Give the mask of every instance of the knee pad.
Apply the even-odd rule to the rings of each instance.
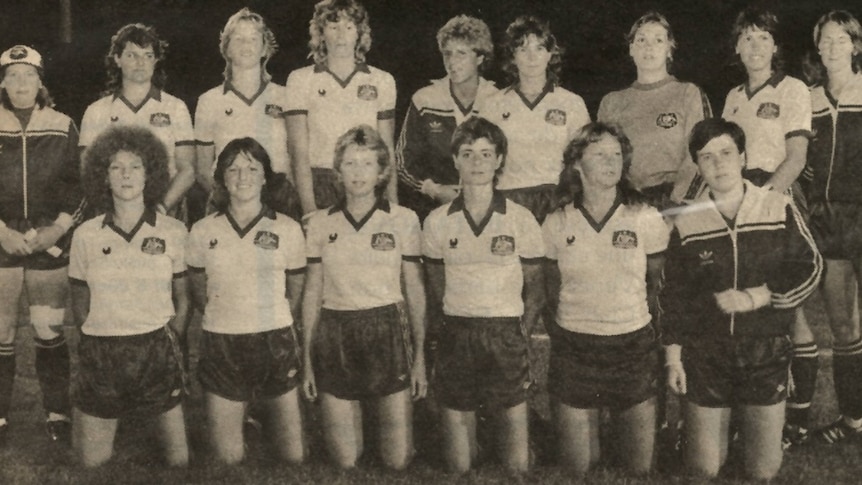
[[[43,340],[53,340],[62,334],[62,329],[65,313],[65,309],[60,308],[58,309],[43,305],[38,305],[29,307],[30,313],[30,321],[36,333],[36,338]]]

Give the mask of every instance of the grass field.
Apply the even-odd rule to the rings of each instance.
[[[420,453],[407,471],[398,473],[385,471],[370,458],[356,470],[342,473],[328,465],[318,439],[312,445],[312,457],[306,466],[292,467],[280,464],[271,459],[264,439],[250,439],[248,459],[238,467],[227,467],[216,464],[207,458],[201,392],[196,384],[186,404],[187,420],[193,454],[191,466],[185,470],[169,470],[162,466],[152,423],[144,420],[124,422],[120,428],[115,446],[115,458],[109,465],[97,470],[83,470],[76,465],[70,450],[49,444],[44,434],[40,397],[33,367],[33,351],[29,328],[21,327],[18,342],[18,374],[13,400],[9,445],[0,452],[0,484],[43,484],[66,483],[95,484],[171,484],[176,483],[261,484],[294,483],[336,484],[359,483],[390,484],[455,483],[570,483],[573,479],[564,469],[541,463],[527,476],[511,476],[493,463],[482,464],[476,471],[462,477],[454,477],[443,472],[430,451],[437,448],[437,443],[417,442]],[[832,447],[813,445],[787,454],[776,483],[813,484],[862,483],[862,439],[853,443]],[[808,314],[821,347],[821,367],[813,414],[815,425],[827,424],[836,414],[831,378],[831,357],[829,332],[818,300],[815,296],[808,303]],[[699,483],[694,479],[682,476],[657,474],[643,479],[627,478],[611,466],[604,466],[586,477],[584,482],[590,484],[618,484]],[[539,415],[547,418],[547,399],[543,393],[537,393],[532,404]],[[731,466],[716,483],[742,483],[741,479]],[[535,426],[532,431],[539,441],[547,437],[552,428]],[[535,340],[538,355],[546,355],[547,340]],[[546,366],[540,357],[536,370],[539,377],[545,376]],[[70,338],[74,341],[74,332],[70,330]]]

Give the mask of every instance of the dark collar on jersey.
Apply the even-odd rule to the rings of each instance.
[[[532,102],[527,99],[521,91],[519,83],[515,83],[507,89],[515,92],[521,99],[524,104],[532,111],[543,99],[546,95],[553,92],[556,86],[549,80],[544,87],[541,93]]]
[[[154,227],[156,224],[156,212],[150,208],[146,208],[143,213],[139,222],[136,226],[140,226],[143,221]],[[110,226],[114,226],[114,214],[111,210],[105,213],[102,224],[102,227]]]
[[[750,99],[760,91],[766,87],[766,86],[770,86],[774,88],[778,86],[778,85],[787,75],[780,71],[776,71],[765,83],[754,90],[750,92],[747,82],[742,84],[739,89],[740,91],[744,91],[749,99]]]
[[[489,208],[489,212],[497,212],[501,214],[506,214],[507,200],[501,192],[494,190]],[[466,210],[465,207],[464,196],[462,192],[453,200],[447,212],[447,215],[451,215],[457,212]]]
[[[147,100],[151,98],[157,101],[161,101],[161,91],[152,84],[147,95],[141,104],[141,106],[145,104]],[[114,92],[113,96],[113,100],[120,98],[128,104],[130,104],[126,98],[122,96],[122,86]]]
[[[255,100],[265,91],[269,83],[269,82],[262,73],[258,90],[251,98],[247,98],[234,87],[230,80],[225,80],[223,88],[223,94],[227,94],[228,92],[232,92],[239,98],[248,105],[252,105]]]
[[[659,88],[669,83],[677,81],[676,77],[672,75],[669,75],[662,80],[651,83],[641,83],[635,80],[631,86],[631,87],[638,90],[647,91]]]
[[[327,72],[331,72],[325,62],[314,65],[313,71],[316,73]],[[370,73],[370,69],[366,63],[356,63],[354,71],[359,71],[365,73]]]
[[[622,198],[620,190],[618,189],[613,203],[608,211],[600,221],[596,221],[585,207],[581,204],[574,203],[573,205],[576,210],[579,210],[584,218],[594,230],[596,233],[600,233],[609,220],[610,220],[622,204]]]
[[[354,219],[351,213],[347,210],[346,203],[346,198],[342,198],[328,210],[328,215],[332,215],[340,211],[348,222],[352,225],[355,230],[358,231],[369,221],[377,210],[389,213],[391,209],[389,201],[382,197],[378,197],[377,201],[375,204],[362,219],[358,221]]]
[[[266,217],[275,221],[276,217],[276,211],[265,204],[263,204],[258,218],[257,216],[254,220],[259,220],[259,218]],[[227,207],[225,210],[216,211],[216,216],[229,216]]]

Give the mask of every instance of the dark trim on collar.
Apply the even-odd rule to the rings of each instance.
[[[228,92],[232,92],[247,105],[250,106],[262,95],[269,85],[269,81],[266,81],[262,76],[260,83],[258,91],[250,99],[246,97],[236,89],[230,81],[225,81],[223,90],[223,94],[227,94]]]
[[[342,212],[345,218],[353,227],[357,232],[370,220],[374,213],[379,210],[390,214],[391,208],[390,202],[386,199],[380,196],[375,204],[362,219],[356,221],[347,209],[346,204],[346,198],[341,198],[336,204],[329,208],[328,215],[332,215],[338,212]]]
[[[661,80],[653,83],[641,83],[637,81],[633,82],[631,86],[634,89],[643,91],[647,91],[657,89],[666,85],[672,82],[678,81],[676,77],[672,75],[668,75],[668,76]]]
[[[225,216],[232,227],[242,240],[258,223],[259,221],[265,217],[274,220],[276,219],[276,212],[272,209],[265,205],[263,205],[259,214],[249,222],[249,224],[244,228],[240,228],[238,224],[228,210],[223,211],[218,213],[218,215]]]
[[[458,195],[451,203],[446,215],[451,215],[458,212],[462,212],[476,238],[483,233],[484,229],[490,221],[494,212],[502,214],[506,214],[507,208],[507,200],[501,192],[494,190],[489,208],[483,218],[477,224],[473,219],[469,212],[466,210],[463,193]]]
[[[518,83],[514,84],[509,88],[517,94],[525,105],[532,111],[535,107],[539,105],[546,95],[553,92],[555,88],[554,84],[552,82],[548,81],[542,91],[536,99],[532,103],[527,99],[521,91]]]
[[[129,100],[122,95],[122,88],[118,89],[113,96],[112,101],[119,99],[131,110],[136,113],[151,99],[161,102],[161,95],[162,91],[158,89],[152,84],[147,94],[138,106],[133,105]]]
[[[775,88],[787,75],[780,71],[776,71],[765,83],[753,91],[750,91],[747,82],[742,84],[741,88],[743,89],[749,100],[755,96],[759,92],[764,89],[767,85]]]
[[[614,201],[611,207],[605,215],[600,221],[596,221],[589,212],[582,206],[574,205],[575,209],[580,211],[585,220],[589,223],[596,233],[600,233],[622,204],[622,199],[619,190],[618,190]]]
[[[331,75],[342,88],[346,88],[350,83],[354,76],[359,72],[370,74],[370,69],[368,65],[364,63],[357,63],[352,73],[347,78],[343,80],[332,72],[325,63],[314,64],[314,73],[327,73]]]
[[[473,103],[467,106],[462,105],[460,101],[455,94],[453,88],[451,79],[447,78],[448,80],[449,93],[456,106],[464,117],[470,115],[475,104],[475,97]],[[477,89],[477,98],[478,96],[478,87]]]
[[[122,237],[127,243],[132,241],[137,233],[145,222],[155,228],[157,216],[156,212],[150,208],[145,208],[145,209],[139,220],[130,232],[127,233],[117,226],[114,222],[114,213],[111,211],[105,213],[101,227],[103,228],[108,227]]]

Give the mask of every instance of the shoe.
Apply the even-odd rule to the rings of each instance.
[[[49,437],[50,441],[66,445],[71,444],[71,423],[66,420],[53,420],[51,421],[46,421],[46,431]]]
[[[785,451],[796,448],[808,442],[811,436],[807,428],[789,423],[784,425],[782,436],[782,449]]]
[[[5,424],[0,425],[0,449],[2,449],[6,447],[7,441],[8,429],[9,427],[7,423],[3,423]]]
[[[843,417],[840,417],[829,425],[816,431],[816,439],[820,442],[826,444],[834,444],[859,436],[862,432],[862,427],[854,428],[847,424]]]

